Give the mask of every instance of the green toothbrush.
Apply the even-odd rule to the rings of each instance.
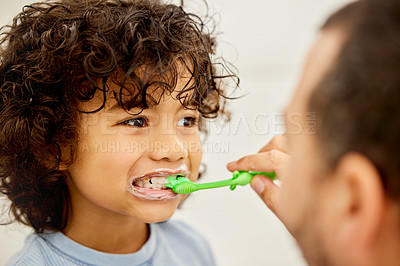
[[[215,182],[205,183],[195,183],[191,181],[187,178],[179,175],[169,176],[167,179],[169,183],[165,184],[165,186],[172,189],[175,193],[182,194],[188,194],[200,190],[206,189],[217,188],[226,186],[230,186],[230,190],[234,190],[238,184],[239,185],[244,186],[250,183],[252,179],[255,175],[263,175],[273,180],[276,178],[275,172],[264,172],[242,171],[233,171],[233,178],[225,180]]]

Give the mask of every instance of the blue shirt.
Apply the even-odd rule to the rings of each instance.
[[[6,265],[83,265],[116,265],[120,266],[127,265],[138,265],[142,266],[159,265],[166,266],[171,265],[178,266],[182,265],[201,266],[211,266],[215,265],[214,257],[209,244],[206,239],[193,229],[184,223],[175,221],[169,221],[150,225],[150,235],[148,240],[139,251],[129,254],[113,254],[101,252],[84,246],[72,240],[60,232],[39,234],[33,233],[26,238],[23,249],[16,254],[8,261]]]

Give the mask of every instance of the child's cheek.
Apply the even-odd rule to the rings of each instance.
[[[187,148],[189,160],[190,168],[191,172],[190,179],[194,181],[198,179],[199,175],[199,171],[202,159],[202,145],[201,141],[200,136],[198,133],[197,135],[193,135],[189,138],[190,140],[187,144]]]

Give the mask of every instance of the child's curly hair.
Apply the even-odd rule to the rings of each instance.
[[[184,66],[191,75],[191,79],[180,94],[181,104],[195,106],[204,117],[214,117],[224,109],[225,96],[221,87],[223,79],[228,77],[238,81],[234,74],[218,75],[212,58],[214,43],[203,22],[198,16],[184,12],[182,6],[162,3],[158,0],[58,0],[25,6],[22,12],[14,18],[12,25],[3,27],[1,40],[0,93],[0,191],[11,200],[10,210],[16,221],[32,226],[38,233],[46,229],[59,230],[65,228],[70,206],[69,192],[65,180],[67,175],[58,169],[61,163],[69,164],[73,162],[78,136],[78,124],[81,111],[77,110],[79,102],[89,101],[98,90],[104,95],[104,104],[92,112],[100,111],[105,105],[108,90],[107,81],[111,80],[120,85],[120,90],[113,93],[118,103],[127,111],[134,107],[147,108],[147,88],[154,85],[164,91],[172,91],[179,77],[179,67]],[[123,85],[129,81],[129,90]]]

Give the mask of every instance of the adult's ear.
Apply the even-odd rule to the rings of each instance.
[[[335,231],[329,238],[334,241],[330,244],[336,245],[330,249],[335,250],[337,254],[331,255],[341,260],[340,264],[355,265],[368,265],[371,261],[372,249],[375,243],[378,239],[380,228],[383,222],[385,207],[385,194],[380,175],[374,164],[368,158],[361,154],[357,153],[349,153],[342,157],[337,166],[334,172],[332,181],[334,185],[332,189],[327,188],[327,191],[338,190],[329,194],[334,202],[332,203],[336,217],[331,217],[334,223],[331,228]]]

